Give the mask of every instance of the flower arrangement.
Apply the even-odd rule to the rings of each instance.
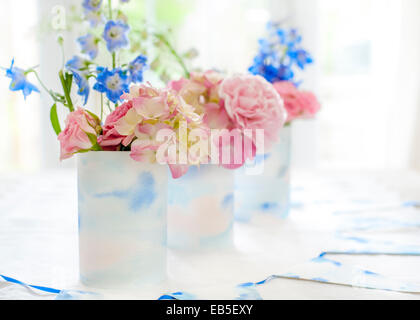
[[[52,125],[60,143],[61,151],[61,160],[69,158],[75,154],[93,151],[129,151],[132,159],[141,162],[169,164],[173,178],[178,178],[187,172],[189,166],[213,162],[233,170],[243,165],[246,160],[254,158],[257,152],[261,152],[275,143],[280,129],[287,119],[283,101],[278,91],[270,82],[273,78],[268,78],[266,73],[227,76],[215,71],[189,72],[179,55],[162,34],[156,34],[156,38],[163,43],[175,57],[184,71],[184,77],[177,81],[170,81],[165,88],[157,88],[148,83],[143,83],[145,71],[148,67],[148,57],[143,53],[137,54],[128,60],[124,50],[135,51],[130,45],[130,27],[120,8],[112,8],[112,1],[92,0],[82,0],[84,19],[90,26],[90,31],[77,39],[81,54],[74,56],[63,64],[58,76],[63,89],[62,93],[49,90],[42,82],[35,68],[25,70],[15,67],[13,60],[10,68],[6,70],[6,76],[12,79],[10,90],[22,91],[25,98],[33,92],[39,92],[38,88],[27,80],[27,76],[32,72],[53,101],[50,116]],[[88,103],[92,90],[98,92],[101,98],[100,116],[85,108]],[[62,131],[56,108],[61,103],[69,112]],[[104,66],[97,63],[99,55],[105,48],[109,55],[109,66]],[[301,51],[296,51],[294,55],[287,51],[291,61],[303,64]],[[288,39],[293,36],[289,34],[281,39],[290,47],[299,41]],[[77,88],[78,102],[72,91],[73,87]],[[63,49],[63,38],[59,36],[59,43]],[[269,54],[265,43],[264,54]],[[108,113],[103,109],[107,105]],[[212,130],[217,130],[217,134],[213,134]]]
[[[170,90],[156,89],[149,85],[143,84],[143,73],[146,69],[148,60],[144,54],[140,54],[130,61],[122,62],[124,48],[130,50],[130,27],[120,9],[112,7],[112,1],[92,0],[82,0],[84,20],[90,24],[90,31],[77,39],[82,54],[73,57],[63,64],[63,69],[59,71],[59,77],[64,93],[55,92],[44,85],[35,68],[25,70],[16,67],[13,59],[10,68],[6,69],[6,76],[11,78],[10,90],[22,92],[25,98],[34,92],[41,91],[27,79],[32,72],[43,88],[50,96],[54,102],[50,114],[51,122],[61,146],[61,160],[69,158],[75,154],[91,151],[131,151],[131,157],[137,161],[156,162],[157,149],[163,142],[158,143],[156,134],[159,129],[178,129],[185,121],[186,125],[187,133],[200,126],[201,120],[199,116]],[[81,106],[85,106],[93,89],[101,94],[101,115],[97,115],[83,107],[75,107],[75,98],[71,90],[76,86]],[[100,66],[96,61],[102,45],[110,54],[110,67]],[[69,112],[62,131],[56,108],[60,104],[67,108]],[[183,169],[175,164],[169,164],[175,177],[179,177]],[[173,50],[168,41],[160,34],[155,36],[164,42],[170,50]],[[108,108],[109,113],[102,125],[105,104]],[[62,49],[64,38],[59,37],[59,43]],[[169,155],[162,157],[161,161],[169,161]],[[182,137],[176,136],[171,141],[178,140]],[[121,4],[129,1],[121,0]]]
[[[313,117],[320,109],[320,105],[315,95],[310,92],[301,90],[297,87],[301,84],[301,80],[296,80],[297,71],[304,70],[307,65],[313,63],[312,57],[306,50],[301,47],[302,37],[296,29],[284,29],[279,24],[270,22],[267,26],[267,37],[259,40],[259,52],[255,57],[252,65],[248,70],[253,74],[262,76],[268,81],[273,83],[274,87],[283,99],[288,116],[285,124],[289,124],[296,119]]]

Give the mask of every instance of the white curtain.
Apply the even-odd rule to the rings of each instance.
[[[307,14],[311,10],[309,16],[300,20],[305,31],[304,36],[316,39],[315,57],[317,65],[311,84],[318,94],[323,105],[323,109],[318,117],[318,162],[321,167],[345,169],[405,169],[419,167],[418,140],[420,123],[418,119],[419,108],[420,68],[420,2],[416,0],[298,0],[293,2],[297,17]],[[303,142],[299,142],[299,148],[306,148]]]
[[[21,92],[12,92],[8,90],[11,79],[5,77],[5,70],[2,69],[0,79],[0,118],[1,122],[0,129],[0,172],[5,172],[13,170],[21,170],[30,171],[35,170],[39,167],[41,162],[39,149],[40,145],[40,113],[39,96],[35,94],[31,95],[25,101]],[[0,56],[0,67],[9,69],[12,58],[15,58],[15,66],[23,68],[29,68],[38,64],[37,35],[37,6],[35,1],[29,0],[14,1],[10,0],[3,0],[0,12],[0,41],[1,45]],[[35,78],[30,79],[35,82]]]
[[[403,91],[402,96],[402,106],[406,103],[411,107],[412,111],[405,115],[407,122],[411,125],[408,129],[410,133],[408,139],[406,148],[409,150],[409,166],[420,171],[420,18],[420,1],[414,0],[407,0],[403,2],[402,33],[402,37],[403,41],[401,49],[400,61],[401,65],[400,69],[403,74],[401,80],[400,86]]]

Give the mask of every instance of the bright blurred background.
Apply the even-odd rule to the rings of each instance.
[[[312,54],[316,62],[305,70],[303,87],[316,92],[322,105],[322,110],[316,119],[293,123],[293,165],[297,168],[319,168],[353,170],[397,170],[420,169],[420,1],[415,0],[199,0],[131,0],[127,8],[131,17],[138,18],[139,24],[145,19],[150,23],[171,28],[171,39],[179,50],[185,51],[194,46],[200,54],[193,62],[193,67],[215,68],[233,73],[246,72],[257,49],[257,39],[264,35],[267,21],[283,21],[285,26],[298,28],[302,34],[304,45]],[[74,166],[72,159],[61,164],[58,159],[59,146],[49,121],[50,102],[47,96],[34,94],[24,100],[22,94],[9,92],[9,79],[2,76],[0,80],[0,151],[0,172],[22,171],[35,172],[46,169]],[[2,46],[0,53],[0,66],[9,68],[12,56],[16,58],[16,65],[26,68],[41,64],[41,76],[47,85],[55,88],[59,87],[57,73],[63,60],[56,42],[56,34],[51,32],[50,24],[59,6],[66,6],[67,21],[72,20],[72,6],[79,5],[80,0],[2,0],[0,39]],[[69,31],[65,31],[67,59],[77,52],[72,40],[78,35],[78,24],[73,24]]]

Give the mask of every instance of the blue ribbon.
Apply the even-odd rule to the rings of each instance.
[[[0,274],[0,277],[4,279],[7,283],[8,282],[16,284],[26,287],[28,287],[36,289],[40,291],[41,291],[53,294],[58,294],[62,291],[57,289],[42,286],[30,285],[15,279],[10,277],[5,276]]]
[[[192,294],[185,292],[174,292],[176,293],[167,294],[163,295],[158,298],[158,300],[193,300],[197,298]]]

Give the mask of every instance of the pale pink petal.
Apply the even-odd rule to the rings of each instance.
[[[188,165],[172,164],[167,165],[169,166],[172,176],[175,179],[177,179],[181,177],[186,174],[189,168],[189,166]]]

